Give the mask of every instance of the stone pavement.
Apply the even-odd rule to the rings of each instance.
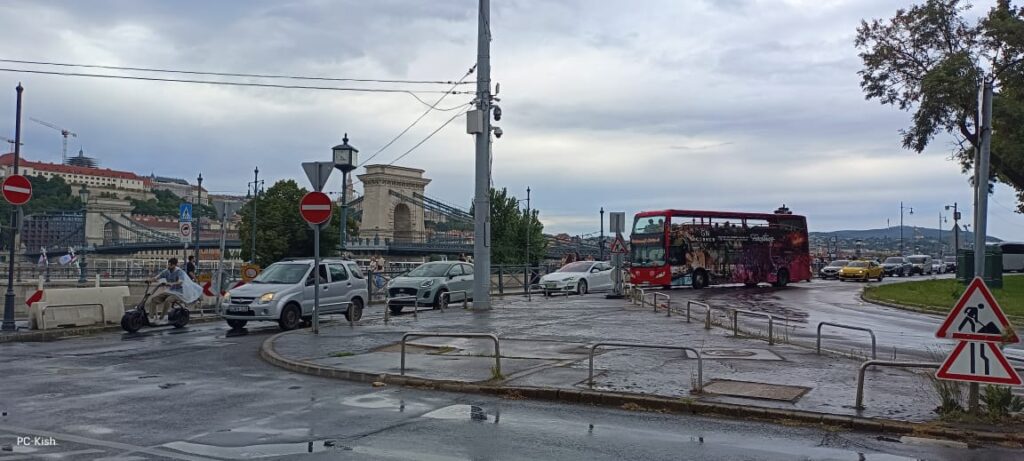
[[[406,376],[436,381],[567,390],[593,390],[758,407],[917,422],[934,420],[938,401],[926,372],[880,369],[867,372],[865,410],[854,410],[857,371],[864,358],[849,358],[835,354],[817,355],[813,349],[789,344],[770,344],[754,336],[733,337],[732,331],[718,327],[706,331],[697,314],[690,324],[679,314],[667,318],[664,310],[633,306],[625,300],[609,300],[600,295],[547,298],[535,297],[532,303],[519,296],[497,299],[493,311],[473,313],[454,306],[446,311],[421,311],[415,319],[411,313],[395,316],[385,325],[381,308],[370,310],[353,327],[344,322],[324,325],[317,336],[304,329],[272,337],[264,346],[289,363],[345,372],[398,376],[400,372],[400,340],[406,332],[492,333],[501,339],[501,377],[496,374],[492,340],[455,338],[410,338],[407,345]],[[692,392],[698,381],[695,354],[674,350],[607,347],[596,349],[594,387],[587,386],[589,346],[599,342],[621,342],[683,346],[702,351],[704,392]]]

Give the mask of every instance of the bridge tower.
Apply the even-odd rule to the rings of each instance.
[[[420,239],[425,235],[423,207],[413,206],[394,196],[391,190],[407,197],[414,197],[414,193],[423,196],[426,185],[432,180],[423,177],[424,170],[390,165],[367,165],[365,174],[358,175],[358,179],[363,183],[362,220],[360,227],[361,236],[372,238],[379,235],[381,239],[406,240]]]
[[[110,245],[128,237],[122,227],[131,227],[130,220],[126,217],[131,214],[133,208],[129,201],[116,199],[94,197],[89,199],[86,205],[85,224],[85,235],[86,245],[93,246]]]

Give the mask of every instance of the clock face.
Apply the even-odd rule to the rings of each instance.
[[[344,165],[350,165],[354,163],[352,157],[352,151],[336,151],[334,160],[335,164]]]

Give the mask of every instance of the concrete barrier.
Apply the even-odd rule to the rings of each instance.
[[[51,328],[59,325],[72,324],[77,326],[90,325],[96,323],[118,323],[125,310],[124,298],[130,296],[129,286],[113,286],[111,287],[51,288],[44,289],[42,299],[31,306],[30,311],[30,319],[38,325],[40,329]],[[37,309],[38,304],[46,305]],[[49,312],[49,318],[45,312]]]

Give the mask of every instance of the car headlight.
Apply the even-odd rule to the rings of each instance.
[[[577,280],[578,277],[576,276],[572,276],[564,279],[565,282],[572,282],[576,280]]]
[[[274,300],[275,296],[275,293],[266,293],[262,295],[261,295],[259,299],[260,303],[267,303]]]
[[[419,286],[422,288],[427,288],[433,285],[434,284],[434,280],[432,279],[424,282]]]

